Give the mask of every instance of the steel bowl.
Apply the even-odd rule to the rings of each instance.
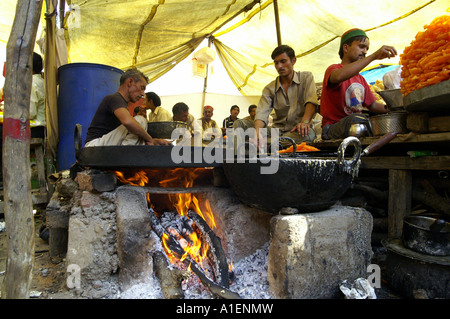
[[[162,121],[160,122],[152,122],[148,123],[147,130],[147,131],[153,138],[170,139],[171,139],[172,133],[176,128],[188,128],[187,123],[179,121]]]
[[[383,99],[386,103],[388,109],[390,110],[394,110],[403,108],[403,97],[401,92],[400,89],[390,89],[392,90],[386,90],[376,92],[383,98]]]

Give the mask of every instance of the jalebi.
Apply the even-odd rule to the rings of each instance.
[[[402,65],[401,82],[401,93],[405,96],[415,90],[445,81],[450,79],[450,15],[444,15],[434,19],[430,24],[423,26],[425,30],[417,33],[415,39],[411,42],[410,46],[406,47],[400,57],[400,64]]]

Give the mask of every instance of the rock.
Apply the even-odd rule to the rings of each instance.
[[[116,199],[117,207],[117,246],[120,263],[119,284],[122,291],[126,290],[133,285],[146,282],[153,275],[153,266],[152,257],[150,252],[154,249],[155,243],[151,233],[151,225],[147,207],[146,192],[141,188],[126,186],[122,186],[117,189]]]
[[[340,295],[339,286],[344,280],[353,281],[360,277],[367,278],[367,268],[372,256],[371,243],[372,217],[370,213],[361,208],[354,208],[336,205],[325,211],[307,214],[287,215],[278,215],[271,220],[271,231],[272,239],[269,252],[268,279],[272,293],[278,298],[304,298],[308,299],[335,298]]]

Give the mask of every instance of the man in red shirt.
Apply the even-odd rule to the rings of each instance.
[[[370,42],[365,32],[359,29],[352,29],[342,34],[339,52],[341,63],[329,66],[325,73],[323,83],[322,93],[320,103],[320,113],[323,117],[322,124],[322,140],[346,138],[348,136],[349,129],[352,123],[367,123],[367,118],[362,112],[364,106],[371,112],[381,114],[387,112],[385,106],[377,101],[365,79],[358,73],[373,61],[396,56],[397,52],[394,47],[384,45],[372,54],[366,57]]]

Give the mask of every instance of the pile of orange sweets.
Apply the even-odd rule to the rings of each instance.
[[[405,48],[403,53],[400,56],[400,64],[402,65],[401,82],[401,91],[404,97],[413,91],[450,79],[450,15],[445,15],[436,18],[428,25],[424,26],[425,31],[419,32],[409,46]]]

